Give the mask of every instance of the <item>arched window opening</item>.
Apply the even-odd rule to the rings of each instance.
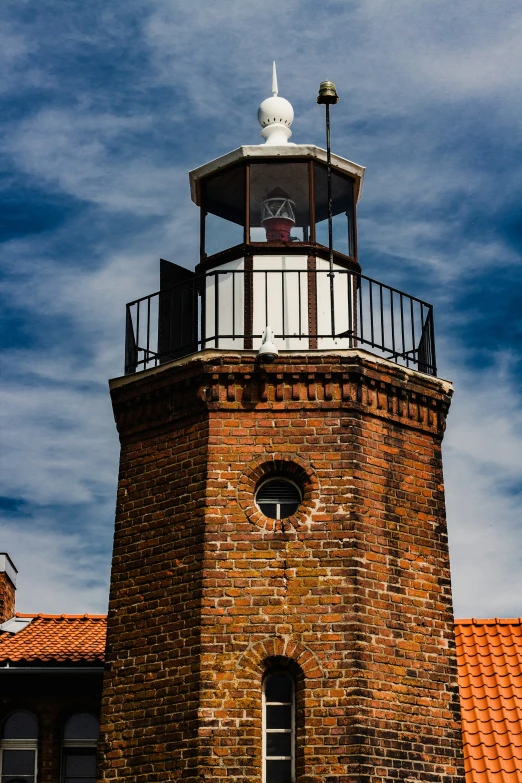
[[[96,783],[96,748],[99,731],[99,723],[97,718],[89,713],[77,713],[70,717],[64,726],[63,741],[62,779],[63,783]]]
[[[256,503],[261,512],[267,517],[278,520],[284,519],[294,514],[297,510],[302,500],[301,492],[298,486],[292,481],[288,479],[279,477],[268,479],[262,483],[257,490],[256,495]]]
[[[2,737],[0,741],[0,777],[1,783],[35,783],[37,768],[37,750],[38,724],[36,719],[31,713],[20,711],[12,714],[5,720],[2,730]]]
[[[294,783],[295,779],[295,686],[293,678],[285,672],[275,672],[267,676],[264,682],[263,697],[263,783]]]

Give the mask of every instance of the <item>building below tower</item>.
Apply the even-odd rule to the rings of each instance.
[[[0,769],[3,783],[22,780],[31,783],[94,783],[93,754],[100,710],[106,628],[106,617],[100,616],[18,614],[4,622],[0,634],[0,754],[4,762]],[[522,775],[522,618],[481,620],[477,619],[456,620],[455,627],[466,783],[520,783]],[[9,725],[26,727],[12,741]],[[21,777],[17,761],[24,765],[25,774]],[[148,629],[143,625],[135,630],[145,635]],[[15,623],[21,628],[15,634]]]

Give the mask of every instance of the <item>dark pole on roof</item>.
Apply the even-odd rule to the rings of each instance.
[[[331,156],[330,133],[330,105],[335,105],[339,100],[334,83],[330,81],[324,81],[320,83],[319,92],[317,99],[317,104],[324,104],[326,109],[326,130],[327,152],[327,176],[328,222],[329,258],[330,297],[331,303],[331,325],[332,337],[335,337],[334,287],[333,254],[333,228],[332,221],[333,215],[331,173]]]

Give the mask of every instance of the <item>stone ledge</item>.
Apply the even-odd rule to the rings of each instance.
[[[260,364],[254,351],[236,352],[204,351],[138,374],[112,380],[110,385],[115,417],[119,431],[129,433],[172,422],[196,413],[223,411],[289,411],[293,410],[314,411],[355,411],[395,421],[409,427],[442,434],[452,392],[452,383],[401,366],[358,349],[347,351],[314,351],[282,354],[271,364]]]
[[[207,349],[135,374],[120,376],[109,381],[110,390],[137,383],[156,375],[175,372],[192,365],[204,365],[213,362],[220,367],[235,367],[245,365],[259,370],[284,371],[284,366],[291,366],[294,372],[300,366],[304,372],[311,366],[331,365],[333,360],[342,365],[351,364],[353,359],[387,369],[391,375],[419,380],[419,382],[443,389],[445,394],[452,394],[452,382],[429,375],[400,365],[359,348],[345,350],[281,351],[275,361],[269,365],[259,363],[257,352],[252,350],[238,351]]]

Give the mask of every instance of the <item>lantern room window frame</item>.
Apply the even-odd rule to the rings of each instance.
[[[321,161],[307,157],[283,158],[264,157],[257,159],[242,160],[201,179],[200,234],[200,264],[196,271],[203,272],[208,268],[242,256],[263,255],[281,255],[284,249],[284,255],[322,255],[328,252],[328,246],[317,242],[316,217],[316,179],[318,172],[324,171],[326,176],[326,165]],[[283,166],[296,163],[306,165],[308,177],[308,222],[309,233],[306,240],[282,241],[256,241],[251,239],[251,173],[254,166]],[[207,253],[208,236],[207,223],[209,212],[207,208],[209,201],[217,202],[216,197],[210,198],[208,192],[213,183],[219,186],[220,179],[234,176],[234,172],[243,171],[243,199],[238,204],[238,213],[243,223],[242,242],[233,244],[214,252]],[[332,176],[349,181],[352,187],[351,214],[347,216],[346,231],[348,249],[354,251],[350,254],[343,253],[334,248],[334,259],[339,265],[359,270],[358,257],[356,207],[357,202],[355,177],[335,169]]]

